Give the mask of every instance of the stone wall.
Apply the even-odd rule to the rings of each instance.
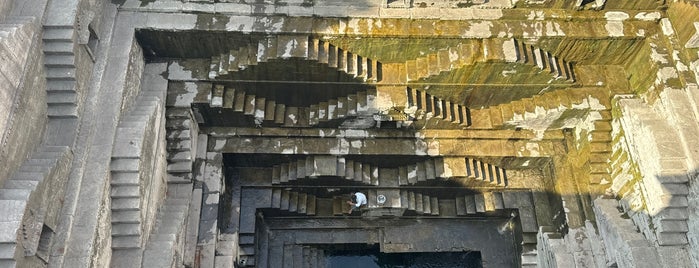
[[[40,142],[46,123],[46,98],[43,62],[42,43],[39,38],[40,34],[40,19],[33,19],[25,22],[9,37],[0,37],[0,42],[4,43],[0,48],[0,54],[3,64],[1,70],[4,82],[0,84],[0,185],[16,170]],[[5,21],[1,23],[20,23]]]

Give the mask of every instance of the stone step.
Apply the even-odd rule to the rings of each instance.
[[[353,53],[349,52],[347,52],[347,73],[352,75],[356,78],[361,70],[361,68],[360,57],[357,55]]]
[[[44,64],[49,67],[75,67],[75,56],[71,54],[48,54],[50,55],[46,55],[44,60]]]
[[[255,103],[254,106],[255,108],[253,116],[256,124],[260,124],[265,120],[266,104],[267,103],[266,98],[261,98],[259,97],[255,99]]]
[[[111,229],[111,233],[112,237],[133,236],[140,236],[141,232],[141,229],[140,224],[136,223],[113,223]]]
[[[272,190],[272,208],[281,208],[282,189],[281,189],[276,188]]]
[[[118,186],[125,186],[132,185],[136,186],[139,185],[140,179],[139,174],[136,170],[136,172],[112,172],[111,175],[111,184],[113,187]]]
[[[473,196],[475,204],[476,212],[486,212],[486,205],[485,201],[484,196],[483,194],[477,194]]]
[[[498,210],[505,209],[504,201],[503,198],[503,194],[500,192],[492,192],[493,198],[493,205],[495,210]]]
[[[285,122],[286,114],[286,106],[285,104],[277,103],[275,107],[274,118],[274,123],[281,124],[282,124]]]
[[[322,40],[318,40],[318,48],[317,46],[318,52],[317,51],[318,57],[318,62],[322,64],[328,64],[329,62],[329,49],[330,44],[327,42]]]
[[[245,95],[244,103],[244,107],[243,112],[245,115],[254,115],[255,110],[255,106],[256,100],[255,102],[256,97],[255,95],[249,94],[250,95]]]
[[[17,261],[13,260],[0,259],[0,267],[9,268],[15,268],[16,266],[16,262]]]
[[[296,212],[298,211],[299,199],[299,193],[294,191],[291,191],[289,195],[289,209],[287,209],[291,212]]]
[[[44,42],[44,53],[47,55],[74,55],[73,48],[73,44],[72,42],[64,41],[52,41],[48,42]]]
[[[50,118],[78,118],[78,109],[77,105],[73,104],[60,104],[50,103],[47,108],[47,116]]]
[[[140,162],[141,160],[137,158],[112,158],[110,165],[110,168],[112,172],[135,172],[139,171],[140,166]]]
[[[139,236],[122,236],[114,237],[113,235],[112,240],[112,249],[139,249],[141,246],[141,237]]]
[[[281,194],[280,209],[283,210],[289,210],[290,204],[290,191],[286,190],[282,190]]]
[[[51,171],[45,168],[44,169],[37,171],[24,171],[20,170],[14,174],[11,178],[11,180],[26,181],[35,181],[37,182],[42,180],[46,177],[45,176]]]
[[[111,221],[114,225],[114,223],[125,223],[140,224],[141,218],[141,212],[139,211],[113,211]]]
[[[32,190],[28,189],[0,189],[0,200],[28,200],[30,195],[31,195]]]
[[[431,201],[431,197],[427,195],[422,195],[422,210],[424,214],[432,214],[431,208],[432,209]],[[418,207],[420,207],[419,205]]]
[[[316,215],[316,196],[312,195],[308,195],[307,197],[306,214],[309,215]]]
[[[400,190],[400,208],[404,209],[408,209],[409,207],[409,191],[405,190]]]
[[[307,210],[307,203],[308,201],[307,194],[303,193],[299,193],[298,196],[298,205],[297,212],[301,214],[306,214]]]
[[[17,246],[15,242],[0,242],[0,260],[9,260],[14,258],[15,256]],[[0,266],[1,267],[6,267],[4,266]]]
[[[138,198],[118,198],[112,200],[112,211],[135,211],[140,210],[140,199]]]
[[[424,211],[424,203],[423,194],[421,193],[415,193],[415,210],[418,214],[422,214]]]
[[[57,40],[69,42],[69,41],[72,42],[74,33],[74,29],[72,28],[48,28],[43,31],[43,35],[42,39],[45,40]]]
[[[209,73],[208,72],[208,77],[211,79],[216,79],[218,76],[218,72],[220,68],[220,55],[215,55],[211,57]]]
[[[70,104],[74,104],[78,102],[78,97],[77,92],[73,91],[65,91],[47,90],[47,103],[51,104],[64,103]]]
[[[415,192],[409,191],[407,193],[407,205],[406,205],[408,210],[416,210],[417,204]]]
[[[284,120],[283,125],[285,126],[292,127],[298,125],[298,120],[299,122],[300,115],[298,107],[287,107],[285,110]]]
[[[3,187],[3,188],[8,189],[20,189],[35,190],[39,183],[39,181],[25,180],[17,180],[11,179],[6,181]]]
[[[220,76],[224,76],[229,74],[230,59],[230,55],[227,53],[222,53],[224,54],[220,54],[219,58],[218,70],[217,75]]]
[[[122,186],[113,186],[110,190],[110,197],[115,198],[138,198],[140,195],[140,186],[120,185]]]
[[[436,197],[430,197],[431,213],[431,215],[435,215],[436,216],[440,215],[439,199]]]

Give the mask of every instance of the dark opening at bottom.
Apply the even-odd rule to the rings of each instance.
[[[331,250],[326,253],[326,267],[331,268],[357,268],[355,267],[370,268],[450,268],[461,267],[470,268],[482,268],[482,262],[481,255],[479,251],[459,252],[429,252],[407,253],[382,253],[375,249],[369,249],[365,250]]]

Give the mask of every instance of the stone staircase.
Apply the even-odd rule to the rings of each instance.
[[[576,78],[574,73],[573,64],[557,57],[551,54],[550,52],[534,46],[526,44],[522,40],[513,39],[515,52],[517,56],[517,62],[534,65],[543,71],[548,72],[556,79],[564,79],[571,82],[575,82]]]
[[[405,66],[407,81],[412,82],[438,75],[442,72],[447,72],[461,67],[465,65],[473,64],[477,60],[477,56],[481,54],[482,49],[479,44],[473,42],[466,44],[459,44],[453,47],[438,50],[437,52],[428,54],[422,57],[418,57],[415,59],[406,61]]]
[[[370,82],[376,82],[381,81],[381,63],[345,50],[323,40],[303,35],[279,35],[268,37],[222,54],[212,57],[209,75],[209,79],[225,79],[227,75],[244,70],[249,67],[273,60],[295,58],[318,62],[354,77]]]
[[[51,146],[41,145],[0,188],[0,215],[4,216],[0,221],[0,244],[0,267],[17,267],[17,256],[34,255],[39,247],[39,235],[44,221],[36,218],[40,222],[24,222],[28,219],[24,212],[29,208],[50,206],[50,199],[55,192],[61,192],[55,188],[63,185],[54,185],[60,180],[52,180],[52,178],[64,178],[68,172],[66,168],[72,160],[73,155],[68,146]],[[18,248],[24,248],[24,252],[17,251]],[[17,242],[22,242],[22,246],[18,247]],[[25,234],[20,236],[20,231]]]
[[[190,108],[176,107],[167,107],[166,112],[166,116],[167,120],[166,124],[168,163],[167,167],[168,177],[168,183],[174,182],[187,183],[191,182],[193,162],[196,151],[196,136],[198,132],[198,128],[192,114]]]
[[[612,116],[611,111],[600,111],[601,117],[599,120],[594,121],[594,129],[589,133],[590,147],[590,184],[602,187],[606,184],[612,181],[611,177],[612,171],[610,158],[612,153]]]
[[[115,141],[116,148],[113,152],[110,166],[111,172],[110,191],[112,216],[112,249],[117,250],[140,249],[143,244],[143,230],[148,230],[143,224],[142,219],[144,212],[143,193],[149,190],[143,188],[143,179],[152,167],[148,162],[155,146],[147,142],[148,138],[159,135],[160,118],[161,110],[159,92],[143,91],[136,102],[134,109],[121,118],[117,130]]]
[[[644,159],[636,161],[656,161],[657,169],[653,170],[654,174],[645,175],[654,179],[643,179],[644,196],[647,205],[646,209],[651,218],[658,244],[662,246],[672,246],[687,245],[687,240],[689,207],[687,197],[689,193],[688,185],[689,181],[685,155],[674,150],[664,149],[675,145],[674,140],[678,140],[677,134],[672,132],[672,127],[666,124],[660,116],[650,107],[645,104],[639,99],[621,99],[623,113],[631,115],[627,124],[635,125],[624,125],[624,128],[634,127],[647,129],[647,134],[657,141],[668,140],[663,144],[645,144],[646,153],[652,156],[651,159]],[[629,143],[638,142],[630,139]]]
[[[402,186],[407,185],[414,185],[418,183],[441,179],[447,179],[457,177],[465,177],[482,183],[486,186],[504,187],[508,185],[506,169],[475,159],[452,157],[447,158],[443,157],[435,157],[413,164],[398,166],[398,184]]]
[[[423,215],[440,216],[439,202],[439,198],[426,194],[409,190],[400,190],[401,207],[408,212],[413,212],[419,215]],[[375,202],[376,199],[374,194],[371,199],[368,195],[368,199]],[[371,189],[369,192],[371,193]]]
[[[285,212],[294,213],[298,215],[302,215],[311,216],[316,215],[316,195],[308,194],[302,192],[284,189],[276,188],[272,190],[272,208],[275,208]]]
[[[426,114],[425,120],[429,120],[433,118],[439,121],[448,122],[453,126],[462,127],[467,127],[471,125],[471,118],[470,109],[464,105],[453,103],[449,101],[441,99],[426,93],[425,91],[418,90],[407,87],[407,99],[408,107],[406,108],[414,107],[415,112],[412,117],[420,118],[419,114]]]
[[[75,30],[73,25],[44,25],[43,39],[44,43],[45,65],[47,84],[47,94],[48,114],[49,118],[77,118],[80,99],[76,83],[75,49],[73,41],[75,34]]]
[[[476,159],[465,158],[467,176],[476,180],[487,182],[494,186],[508,186],[507,174],[506,170],[502,168]]]
[[[278,125],[285,127],[306,127],[315,126],[321,123],[333,120],[359,116],[360,115],[371,115],[377,111],[375,106],[376,90],[373,89],[361,91],[334,99],[313,104],[307,107],[294,107],[279,103],[273,99],[248,93],[242,90],[231,87],[225,87],[221,85],[217,85],[213,87],[209,101],[209,106],[213,108],[232,109],[233,111],[253,118],[255,124],[259,126],[266,122],[271,124]]]
[[[598,107],[590,103],[589,97],[593,97],[601,101],[608,102],[609,96],[599,96],[599,90],[594,88],[577,88],[569,90],[556,90],[533,96],[481,109],[475,109],[471,110],[471,115],[474,119],[471,128],[476,129],[500,129],[508,127],[512,127],[529,122],[537,122],[542,123],[553,122],[561,117],[565,111],[573,109],[591,109],[597,111],[602,111],[608,108]]]
[[[291,162],[279,164],[272,167],[272,185],[283,184],[287,184],[295,181],[298,179],[311,179],[323,176],[335,176],[352,182],[361,183],[368,185],[379,185],[379,178],[378,167],[370,164],[351,160],[335,156],[311,156]]]
[[[181,265],[183,253],[186,220],[190,205],[192,190],[192,184],[173,183],[168,185],[168,190],[166,200],[159,210],[154,228],[153,228],[145,247],[143,255],[142,267],[177,267]]]

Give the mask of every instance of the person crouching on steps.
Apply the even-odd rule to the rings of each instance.
[[[350,215],[355,208],[357,209],[361,207],[362,206],[367,204],[367,200],[365,195],[363,193],[359,192],[352,192],[351,195],[351,201],[347,201],[347,202],[350,206],[348,213]]]

